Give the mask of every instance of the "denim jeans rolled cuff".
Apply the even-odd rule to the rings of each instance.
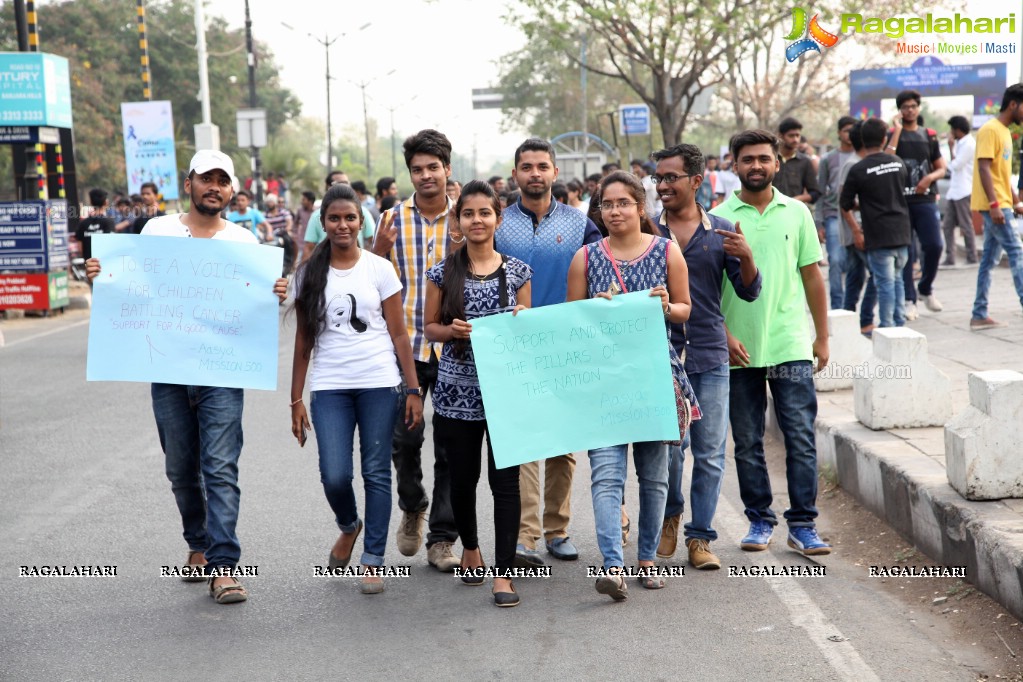
[[[605,569],[624,565],[621,537],[621,516],[622,490],[626,473],[628,444],[623,444],[590,450],[589,455],[591,467],[591,493],[598,546],[601,552]],[[656,551],[663,522],[668,480],[668,446],[660,442],[633,442],[634,459],[639,487],[640,512],[638,522],[637,557],[639,561],[653,561],[656,557]]]
[[[396,387],[312,391],[310,397],[310,409],[318,448],[320,476],[326,499],[335,516],[335,521],[342,532],[353,532],[357,527],[359,518],[354,488],[354,432],[358,427],[365,505],[364,546],[363,563],[367,565],[381,565],[385,551],[392,504],[391,491],[391,437],[400,406],[404,404],[402,392]]]
[[[1021,304],[1023,306],[1023,247],[1020,243],[1020,239],[1013,226],[1013,215],[1011,209],[1001,209],[1006,222],[1002,225],[997,225],[992,221],[990,211],[980,211],[984,224],[984,232],[983,251],[978,269],[975,299],[972,312],[972,319],[981,320],[988,317],[988,295],[991,283],[991,271],[1000,261],[1003,249],[1007,255],[1014,285]]]
[[[362,565],[374,567],[379,567],[384,565],[384,556],[374,554],[364,551],[361,556],[360,561]]]
[[[181,517],[184,538],[190,549],[204,551],[210,568],[234,568],[240,557],[240,545],[236,531],[240,502],[240,490],[238,484],[238,462],[243,444],[242,423],[244,396],[242,389],[153,383],[151,387],[152,406],[165,459],[165,469]]]
[[[769,385],[774,399],[775,413],[784,438],[786,457],[786,475],[790,507],[784,514],[789,526],[813,526],[818,513],[815,505],[817,493],[817,457],[813,427],[817,412],[817,402],[810,361],[793,361],[770,367],[732,369],[730,379],[730,418],[735,446],[735,460],[741,498],[749,521],[763,521],[776,526],[777,518],[772,508],[773,497],[763,445],[765,425],[766,393]]]

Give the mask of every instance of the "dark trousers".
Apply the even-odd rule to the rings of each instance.
[[[914,243],[910,244],[908,261],[903,271],[903,279],[905,290],[905,299],[907,303],[917,301],[917,290],[921,296],[932,295],[932,286],[936,276],[944,248],[938,207],[935,202],[909,203],[910,223],[919,243],[922,254],[921,260],[922,274],[917,287],[913,286],[913,267],[918,254]]]
[[[421,452],[425,437],[425,423],[412,430],[408,429],[404,421],[405,408],[403,402],[394,429],[392,447],[392,460],[395,467],[399,508],[405,512],[423,511],[429,508],[427,548],[440,541],[454,542],[458,536],[454,521],[450,496],[449,466],[444,449],[439,443],[435,443],[434,454],[434,481],[431,504],[422,482],[423,476],[421,460]],[[438,361],[433,356],[430,362],[415,361],[416,372],[424,405],[429,391],[436,384]],[[403,380],[403,393],[406,384]]]
[[[481,472],[481,451],[485,435],[487,443],[488,481],[494,499],[495,557],[494,566],[500,569],[513,569],[521,511],[519,492],[519,466],[496,469],[485,421],[469,421],[449,418],[435,414],[433,420],[435,447],[447,453],[451,467],[451,502],[454,518],[463,547],[468,550],[478,549],[478,532],[476,508],[476,492]]]

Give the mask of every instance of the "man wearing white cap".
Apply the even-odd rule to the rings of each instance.
[[[234,388],[153,383],[151,390],[154,414],[165,459],[165,466],[182,520],[184,536],[189,548],[186,565],[193,569],[201,566],[230,574],[240,559],[240,546],[236,533],[239,506],[238,461],[242,445],[243,390]],[[251,243],[259,243],[251,231],[224,220],[220,216],[233,194],[234,164],[228,156],[218,151],[200,150],[191,159],[185,190],[191,199],[188,213],[163,216],[148,221],[141,234],[148,235],[227,240]],[[214,576],[209,579],[209,593],[220,604],[245,601],[248,593],[235,577]],[[283,301],[286,296],[287,279],[278,278],[272,291]],[[87,275],[93,280],[100,272],[100,262],[94,258],[87,261]],[[193,576],[184,578],[188,582],[204,581],[204,577]]]

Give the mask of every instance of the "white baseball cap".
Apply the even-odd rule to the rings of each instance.
[[[214,150],[199,150],[192,158],[189,165],[189,173],[194,172],[197,174],[203,174],[215,169],[221,169],[233,178],[235,174],[233,162],[230,157],[222,152]]]

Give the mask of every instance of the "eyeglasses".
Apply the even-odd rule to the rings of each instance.
[[[661,175],[653,174],[651,177],[656,186],[663,182],[670,185],[675,183],[679,180],[685,178],[692,177],[692,174],[678,175],[680,174],[668,173],[670,174]]]
[[[606,201],[600,203],[599,206],[600,210],[607,212],[616,208],[620,210],[625,210],[631,206],[638,205],[638,202],[634,201],[620,200],[616,202]]]

